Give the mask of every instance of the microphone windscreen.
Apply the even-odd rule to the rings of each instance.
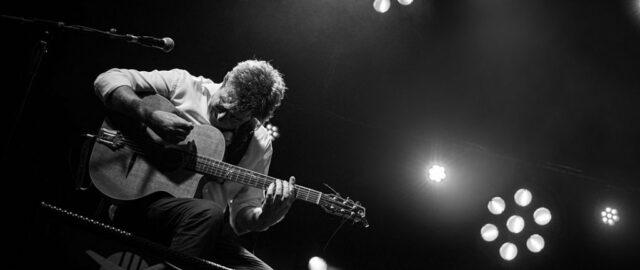
[[[163,51],[168,52],[169,52],[174,48],[175,44],[173,40],[174,39],[168,38],[170,37],[167,37],[163,38],[164,43],[163,50]]]

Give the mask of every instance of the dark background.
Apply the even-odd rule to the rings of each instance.
[[[82,133],[95,133],[105,114],[91,87],[96,75],[114,66],[141,70],[182,68],[218,81],[238,62],[250,58],[268,60],[283,73],[290,91],[272,123],[280,128],[283,136],[277,140],[270,174],[283,179],[295,174],[300,185],[329,193],[323,182],[365,205],[371,227],[366,229],[347,223],[329,240],[341,222],[310,203],[297,202],[283,222],[263,233],[246,235],[248,247],[276,269],[305,269],[310,256],[322,256],[335,269],[518,268],[613,268],[640,263],[639,205],[640,137],[640,1],[498,0],[418,0],[406,7],[392,1],[388,13],[376,13],[371,1],[301,0],[245,1],[66,1],[3,3],[0,14],[49,20],[107,30],[115,27],[119,33],[174,38],[176,46],[170,54],[90,33],[51,28],[48,49],[29,95],[26,90],[34,51],[46,27],[2,19],[3,157],[6,218],[14,256],[8,261],[25,265],[41,264],[44,243],[37,233],[41,221],[35,217],[42,200],[91,217],[98,203],[96,190],[78,191],[74,189]],[[520,213],[526,220],[525,232],[513,236],[504,229],[507,215],[491,216],[485,205],[495,195],[506,199],[508,213]],[[446,165],[448,178],[438,185],[425,181],[425,169],[435,161]],[[533,191],[533,205],[523,209],[513,207],[513,193],[523,186]],[[540,233],[547,243],[541,254],[531,254],[523,245],[529,233]],[[504,263],[498,254],[498,246],[509,238],[520,250],[516,260]],[[531,214],[538,205],[550,208],[554,219],[543,228],[532,223]],[[601,223],[599,215],[606,205],[619,209],[621,221],[612,228]],[[501,229],[500,239],[489,244],[480,238],[480,227],[492,221]]]

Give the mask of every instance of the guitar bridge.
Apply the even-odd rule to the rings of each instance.
[[[95,139],[100,143],[107,146],[113,150],[121,149],[122,148],[126,145],[125,140],[121,132],[104,128],[101,128],[101,129],[97,136],[95,136]]]

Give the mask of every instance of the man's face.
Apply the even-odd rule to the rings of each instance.
[[[210,116],[210,121],[213,126],[221,130],[234,130],[252,118],[250,112],[240,112],[235,109],[230,95],[234,90],[226,84],[219,89],[218,95],[213,98],[212,100]]]

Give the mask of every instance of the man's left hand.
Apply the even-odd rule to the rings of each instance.
[[[292,176],[288,181],[277,180],[268,186],[266,193],[266,197],[262,205],[262,212],[260,215],[259,219],[264,226],[269,227],[282,220],[289,210],[296,198],[295,195],[295,177]]]

